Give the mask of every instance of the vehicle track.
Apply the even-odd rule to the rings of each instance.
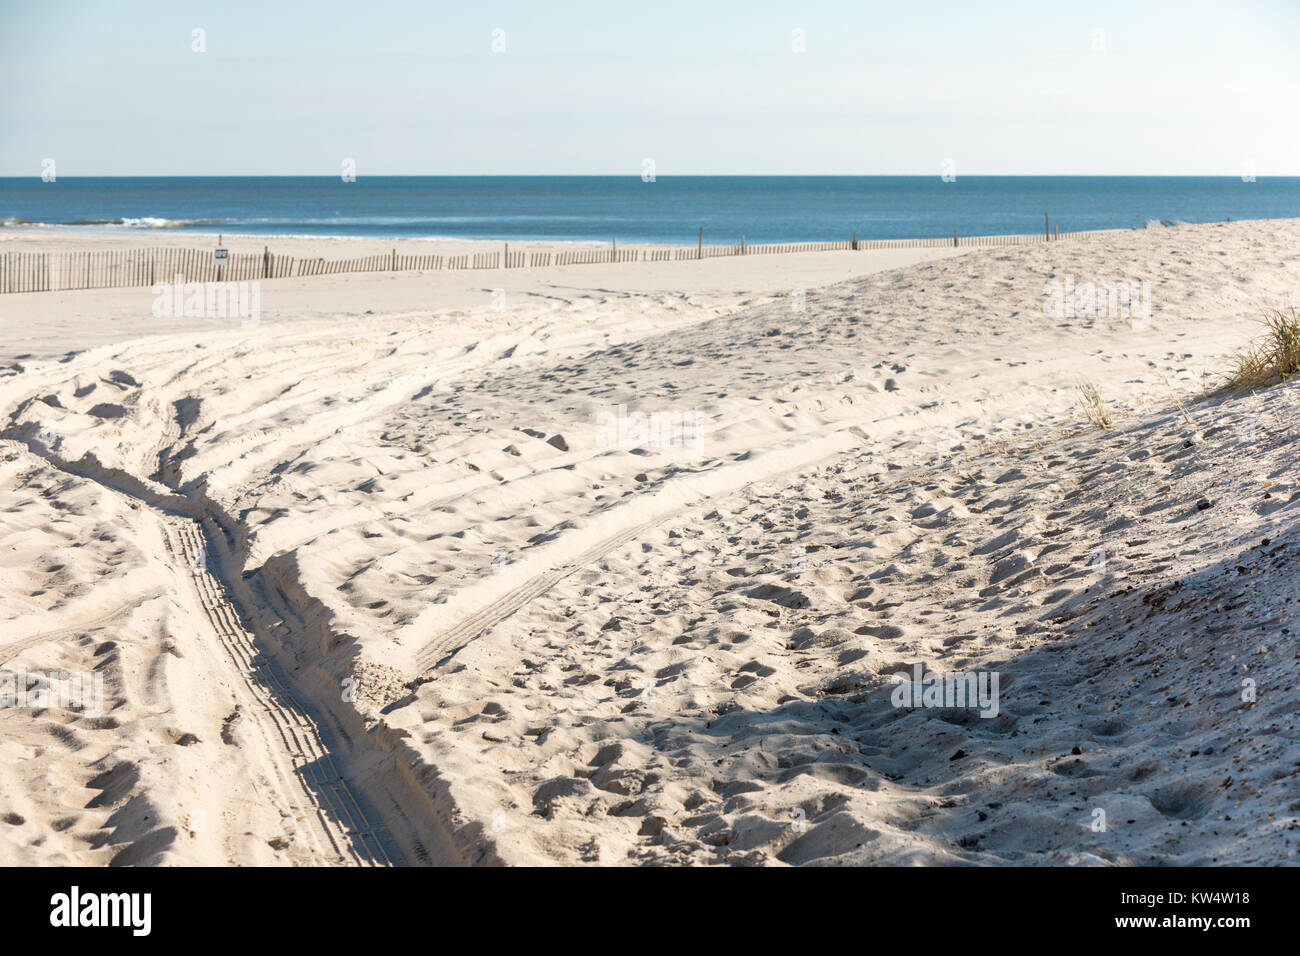
[[[143,604],[163,596],[163,590],[151,590],[134,597],[128,603],[119,605],[106,612],[57,629],[37,633],[5,643],[0,644],[0,665],[7,663],[23,650],[38,644],[57,640],[71,634],[88,633],[126,616]]]
[[[218,571],[222,565],[201,521],[210,518],[199,503],[179,494],[167,494],[132,476],[86,462],[66,462],[39,443],[22,438],[28,449],[57,470],[98,484],[141,503],[161,523],[163,538],[174,566],[191,580],[197,600],[237,676],[236,695],[264,716],[242,723],[260,737],[278,795],[275,805],[303,829],[297,834],[321,862],[376,866],[405,863],[387,829],[376,821],[351,790],[331,753],[327,732],[303,703],[258,635],[259,622],[245,620]],[[65,632],[61,630],[27,637],[2,648],[8,654]],[[104,621],[115,619],[128,609],[120,608],[105,616]],[[85,621],[65,629],[70,634],[88,626]]]
[[[421,672],[437,666],[497,623],[514,613],[530,601],[543,594],[566,577],[606,555],[622,545],[632,541],[664,520],[657,517],[627,529],[600,542],[572,561],[535,576],[451,628],[424,646],[416,656],[416,663]]]
[[[326,745],[320,727],[281,676],[277,664],[257,647],[256,637],[244,625],[220,581],[209,569],[213,562],[205,532],[195,520],[165,514],[163,522],[167,546],[174,560],[186,567],[206,617],[242,679],[242,683],[279,738],[281,754],[287,758],[297,784],[286,787],[283,795],[300,821],[314,820],[318,843],[340,856],[340,861],[363,865],[393,865],[393,860],[386,849],[384,833],[370,819],[340,773]],[[301,791],[301,799],[295,798],[294,789]]]
[[[438,666],[492,627],[513,614],[530,601],[544,594],[566,577],[602,558],[667,521],[680,516],[683,510],[694,510],[729,495],[745,492],[757,484],[801,472],[849,445],[849,425],[837,429],[833,437],[803,444],[803,453],[793,462],[786,459],[775,468],[748,467],[745,472],[753,477],[737,481],[727,476],[718,475],[717,487],[701,488],[688,493],[692,501],[684,508],[661,505],[651,518],[621,529],[599,541],[570,560],[541,572],[470,615],[424,645],[415,655],[416,666],[422,672]],[[736,465],[732,468],[743,468],[747,465]]]

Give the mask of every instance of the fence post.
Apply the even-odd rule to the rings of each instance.
[[[958,247],[958,234],[957,229],[954,228],[953,233],[953,243],[954,247]]]
[[[1046,241],[1050,241],[1051,236],[1048,213],[1045,211],[1045,229]]]

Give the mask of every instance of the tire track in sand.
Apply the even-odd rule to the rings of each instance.
[[[250,722],[262,730],[279,773],[281,793],[293,816],[310,830],[315,842],[324,852],[337,854],[341,862],[372,866],[392,865],[394,861],[385,848],[385,834],[371,820],[348,786],[326,746],[320,727],[283,679],[275,662],[257,647],[254,635],[245,627],[219,579],[209,570],[212,560],[205,531],[192,519],[167,514],[162,517],[167,546],[176,562],[189,570],[189,577],[209,623],[241,679],[242,685],[265,719]]]
[[[221,579],[219,555],[200,520],[208,517],[197,502],[115,469],[105,468],[90,458],[68,463],[29,436],[9,435],[26,444],[27,450],[58,471],[86,480],[141,503],[159,522],[173,570],[190,579],[198,607],[202,609],[234,674],[228,674],[234,695],[250,706],[241,723],[271,777],[267,778],[277,792],[266,797],[282,816],[302,827],[294,833],[312,851],[316,862],[379,866],[403,863],[391,834],[374,820],[352,791],[333,758],[325,731],[285,678],[278,665],[241,616],[226,583]],[[32,635],[33,640],[49,639],[50,634]]]
[[[837,452],[843,451],[856,442],[851,423],[842,425],[828,437],[780,449],[767,449],[770,457],[749,455],[711,472],[676,478],[640,502],[621,506],[604,515],[602,521],[612,527],[583,550],[580,544],[558,542],[555,548],[543,548],[526,562],[546,568],[510,589],[496,595],[424,643],[414,656],[414,664],[423,673],[443,663],[472,641],[571,574],[606,556],[685,510],[701,507],[727,495],[742,493],[757,483],[796,473]],[[444,605],[433,609],[441,619],[448,615]]]

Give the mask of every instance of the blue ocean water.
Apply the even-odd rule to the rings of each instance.
[[[37,178],[0,178],[0,220],[6,230],[54,225],[63,229],[170,229],[227,234],[648,242],[693,244],[702,225],[706,244],[769,243],[846,239],[854,231],[863,239],[926,238],[943,236],[1040,232],[1045,211],[1062,231],[1141,226],[1148,219],[1196,222],[1300,216],[1300,177],[1264,178],[1245,183],[1240,177],[964,177],[948,183],[937,177],[684,176],[645,182],[636,177],[362,177],[351,183],[336,177],[273,177],[61,178],[48,184]]]

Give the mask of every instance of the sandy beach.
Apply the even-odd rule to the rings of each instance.
[[[148,288],[0,295],[0,668],[13,675],[92,674],[101,700],[0,708],[0,864],[791,864],[1128,865],[1293,863],[1296,855],[1300,474],[1294,434],[1300,382],[1219,394],[1232,355],[1258,334],[1261,309],[1300,302],[1300,219],[1155,228],[1025,247],[838,252],[469,272],[349,274],[263,281],[259,321],[156,317]],[[0,247],[41,251],[196,238],[10,234]],[[301,255],[406,248],[387,240],[273,240]],[[1052,289],[1132,288],[1100,310],[1053,303]],[[1114,423],[1099,429],[1085,419],[1078,386],[1094,387]],[[945,676],[970,674],[982,697],[958,706],[943,692]],[[233,251],[260,251],[267,239],[225,237]]]

